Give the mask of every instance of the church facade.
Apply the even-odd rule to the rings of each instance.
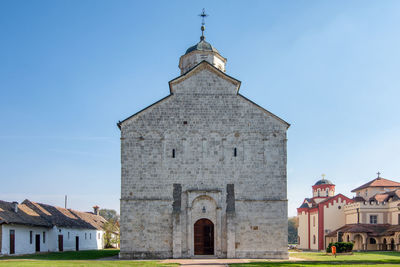
[[[211,255],[221,258],[288,258],[287,243],[287,184],[286,167],[287,155],[286,148],[288,123],[238,93],[241,82],[225,73],[226,59],[201,36],[200,42],[189,48],[179,61],[181,75],[169,82],[170,94],[161,100],[118,123],[121,133],[121,258],[189,258],[198,255]]]

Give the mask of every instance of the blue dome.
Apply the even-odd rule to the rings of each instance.
[[[333,185],[334,184],[330,181],[326,179],[323,179],[318,181],[314,184],[317,185],[329,184]]]

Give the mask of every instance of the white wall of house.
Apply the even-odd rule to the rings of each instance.
[[[103,249],[104,231],[99,230],[87,229],[61,228],[54,227],[52,228],[38,227],[22,225],[8,225],[4,224],[0,226],[2,229],[2,233],[0,242],[2,242],[0,254],[10,254],[10,230],[15,230],[15,255],[36,253],[36,235],[40,235],[40,252],[50,252],[59,251],[58,244],[58,235],[63,235],[63,251],[71,251],[76,250],[76,237],[79,237],[79,250]],[[32,230],[32,243],[30,239],[30,233]],[[43,233],[45,233],[45,239],[43,243]]]
[[[64,251],[76,250],[76,237],[79,237],[79,250],[102,249],[104,241],[104,231],[98,230],[80,229],[70,228],[66,228],[63,227],[59,228],[55,228],[55,236],[54,240],[56,241],[57,250],[58,252],[58,235],[63,235],[63,243]]]
[[[299,221],[298,232],[299,241],[298,248],[303,249],[308,249],[308,234],[309,236],[308,229],[308,213],[304,211],[302,211],[298,216]]]
[[[40,251],[43,252],[51,251],[52,245],[51,239],[49,238],[50,236],[51,229],[43,227],[38,227],[19,225],[10,225],[2,224],[2,239],[1,254],[10,254],[10,230],[14,230],[15,234],[15,254],[26,254],[35,253],[36,239],[36,235],[40,235]],[[30,242],[30,231],[32,231],[32,242]],[[43,242],[43,233],[45,233],[45,242]]]

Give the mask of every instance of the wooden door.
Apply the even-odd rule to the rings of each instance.
[[[10,254],[15,254],[15,230],[10,230]]]
[[[63,251],[63,235],[58,235],[58,248],[60,252]]]
[[[197,255],[213,255],[214,253],[214,226],[212,222],[210,220],[206,219],[200,219],[195,223],[194,228],[194,254]]]
[[[76,245],[76,251],[79,251],[79,238],[77,235],[75,239],[76,243],[75,241]]]
[[[35,237],[35,250],[36,252],[40,252],[40,234],[37,234]]]

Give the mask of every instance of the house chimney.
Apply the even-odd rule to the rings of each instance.
[[[95,215],[99,215],[99,206],[95,205],[93,208],[94,213]]]
[[[14,210],[15,213],[19,212],[18,211],[18,202],[14,201],[13,203],[12,201],[12,206]]]

